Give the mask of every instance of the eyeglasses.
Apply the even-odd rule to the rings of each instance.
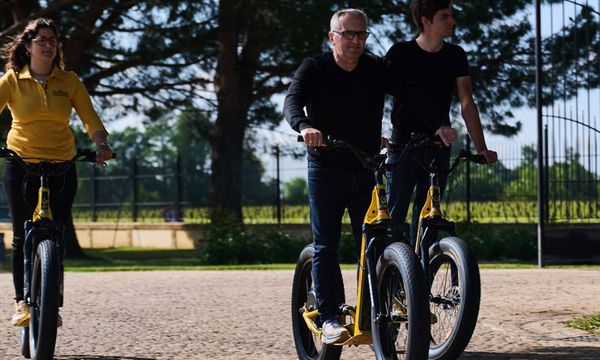
[[[341,35],[342,37],[343,38],[347,40],[351,40],[355,37],[356,37],[360,40],[366,40],[370,34],[368,31],[355,31],[345,30],[343,31],[331,31],[334,33]]]
[[[43,46],[49,45],[54,47],[55,46],[57,45],[57,39],[53,37],[48,37],[40,36],[31,40],[35,42],[36,42],[38,45]]]

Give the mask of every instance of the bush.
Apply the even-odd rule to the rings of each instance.
[[[275,226],[246,231],[241,230],[238,225],[228,224],[221,224],[210,231],[203,245],[200,249],[202,262],[210,265],[236,264],[295,263],[300,252],[311,240],[299,236],[293,236],[284,232],[281,228]],[[481,224],[474,224],[458,223],[457,230],[459,237],[466,241],[476,258],[480,261],[534,261],[537,256],[537,239],[535,227],[525,227],[511,228],[504,226],[500,227]],[[352,264],[357,263],[359,250],[355,246],[351,231],[344,231],[341,236],[338,253],[339,263]]]
[[[482,224],[470,224],[462,223],[457,225],[457,232],[459,237],[466,241],[475,256],[478,260],[493,261],[531,261],[537,259],[537,235],[535,227],[518,227],[510,228],[506,226],[499,227]]]
[[[201,248],[203,263],[214,265],[219,264],[256,264],[279,263],[295,263],[302,249],[309,241],[298,237],[293,237],[274,227],[267,230],[241,231],[238,225],[220,225],[212,230],[208,235],[204,246]]]

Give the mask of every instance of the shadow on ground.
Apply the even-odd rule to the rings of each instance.
[[[55,356],[53,360],[155,360],[155,358],[139,357],[117,356],[113,356],[91,355],[62,355],[60,356]]]
[[[568,349],[562,348],[551,348],[535,349],[528,352],[493,353],[485,352],[465,352],[459,359],[464,360],[533,360],[595,360],[600,359],[600,347],[569,347]]]

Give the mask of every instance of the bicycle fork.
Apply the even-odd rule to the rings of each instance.
[[[45,169],[42,166],[42,173],[40,177],[40,187],[38,193],[38,201],[32,219],[25,221],[24,226],[25,234],[23,254],[24,252],[24,292],[26,301],[31,305],[36,306],[31,299],[31,285],[33,262],[40,241],[47,240],[51,240],[53,244],[57,249],[60,273],[59,307],[63,305],[63,297],[62,246],[61,242],[63,231],[63,225],[52,221],[53,217],[50,207],[50,193],[48,176]]]

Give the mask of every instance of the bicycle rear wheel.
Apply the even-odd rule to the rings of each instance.
[[[431,285],[430,310],[432,315],[431,336],[429,359],[442,360],[457,359],[468,344],[474,331],[478,316],[480,301],[480,277],[478,265],[464,241],[455,237],[446,237],[430,247],[430,275]]]
[[[429,343],[429,329],[427,297],[425,278],[417,257],[413,250],[405,243],[396,242],[386,247],[377,264],[377,282],[381,316],[372,315],[372,336],[377,358],[406,360],[425,359],[427,355]]]
[[[43,240],[38,244],[34,258],[31,285],[31,302],[30,309],[31,315],[29,333],[30,352],[32,360],[53,360],[57,331],[58,304],[59,298],[59,262],[58,253],[53,241],[49,240]]]
[[[309,311],[316,310],[316,299],[312,281],[312,265],[314,254],[314,250],[312,245],[308,245],[303,250],[300,255],[296,266],[293,283],[292,294],[292,321],[294,340],[297,353],[300,360],[336,360],[340,358],[342,346],[329,345],[323,344],[318,337],[313,334],[307,326],[300,310],[305,306]]]

